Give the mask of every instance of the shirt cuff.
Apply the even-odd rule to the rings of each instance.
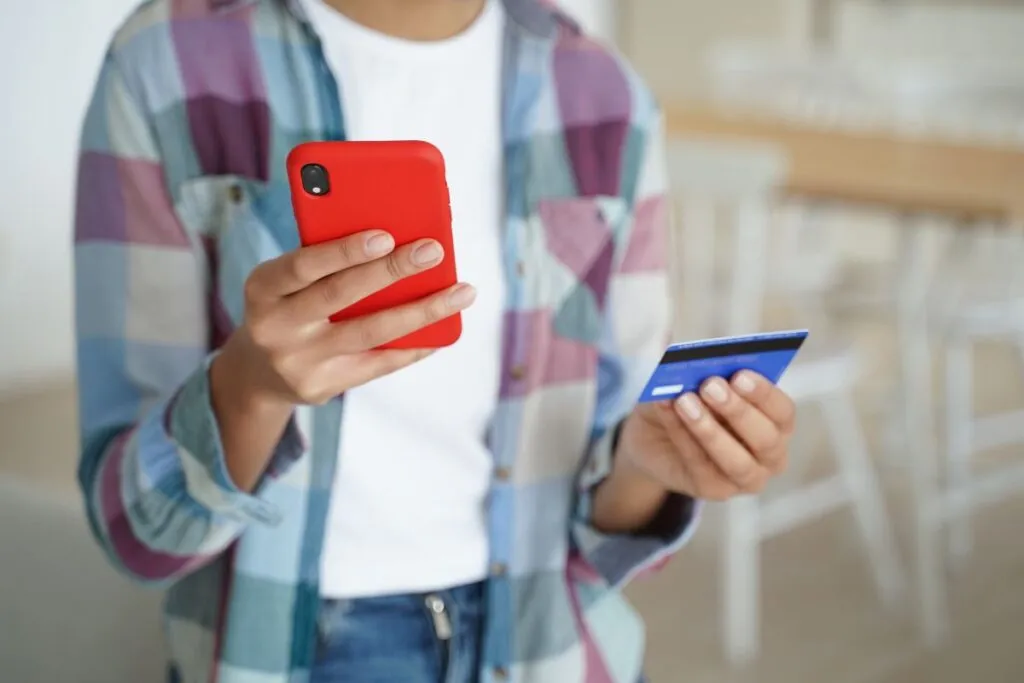
[[[283,474],[305,453],[306,447],[293,414],[275,448],[265,473],[251,494],[241,489],[233,481],[228,471],[220,431],[212,406],[209,377],[209,369],[213,354],[186,381],[169,403],[163,417],[166,432],[178,448],[188,493],[195,501],[213,512],[241,522],[279,523],[283,515],[277,507],[261,499],[260,494],[268,478],[275,478]]]
[[[576,549],[603,581],[613,588],[621,588],[638,576],[658,569],[691,539],[700,519],[701,502],[681,494],[671,494],[650,524],[644,528],[628,534],[607,534],[598,530],[591,524],[592,494],[597,485],[610,474],[620,425],[609,431],[595,443],[579,479],[580,490],[572,533]]]

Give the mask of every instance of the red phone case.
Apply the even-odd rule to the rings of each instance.
[[[304,142],[293,149],[287,159],[287,171],[301,244],[307,246],[333,240],[370,229],[383,229],[393,236],[397,247],[424,238],[436,239],[444,249],[444,261],[431,269],[403,279],[331,316],[334,322],[366,315],[420,299],[452,286],[457,282],[451,225],[450,203],[443,156],[435,146],[423,141]],[[379,347],[392,349],[439,348],[453,344],[460,337],[462,329],[461,314],[456,314]],[[300,172],[306,164],[320,164],[330,176],[328,193],[313,196],[303,188]]]

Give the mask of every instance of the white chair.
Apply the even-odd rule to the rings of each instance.
[[[976,415],[974,408],[974,351],[979,343],[1003,342],[1017,347],[1024,363],[1024,272],[1019,265],[1024,261],[1024,237],[1017,229],[978,228],[977,234],[960,243],[969,253],[944,270],[942,281],[934,288],[930,312],[932,328],[940,341],[945,368],[945,458],[941,469],[937,452],[929,449],[914,449],[918,556],[916,566],[921,627],[929,646],[939,646],[950,631],[943,546],[945,532],[949,533],[945,557],[958,567],[968,559],[972,545],[971,517],[974,510],[1014,495],[1024,495],[1024,459],[977,473],[974,462],[987,451],[1011,444],[1024,444],[1024,410],[1012,410],[996,414]]]
[[[832,345],[827,333],[812,326],[810,341],[782,382],[798,404],[819,406],[837,460],[838,474],[828,479],[791,489],[774,498],[742,497],[726,503],[726,535],[723,545],[723,639],[728,660],[737,665],[757,657],[759,646],[759,552],[761,542],[847,506],[852,506],[863,535],[875,579],[885,604],[895,604],[903,593],[904,579],[874,468],[853,402],[852,392],[861,370],[853,349]],[[773,147],[736,142],[677,140],[669,145],[669,173],[682,222],[675,233],[676,285],[683,293],[679,335],[695,336],[685,321],[698,325],[699,333],[746,333],[761,329],[769,246],[771,241],[772,206],[787,170],[785,156]],[[728,290],[719,296],[714,290],[716,218],[730,216],[731,254]],[[814,310],[809,297],[800,297],[801,310]],[[724,321],[714,313],[724,311]]]

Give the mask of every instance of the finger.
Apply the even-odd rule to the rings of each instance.
[[[720,422],[757,458],[780,445],[782,438],[779,428],[762,412],[733,390],[725,380],[716,377],[708,380],[701,388],[700,394],[705,404],[720,418]]]
[[[780,436],[779,444],[772,448],[759,452],[752,452],[757,461],[770,473],[773,475],[777,474],[784,470],[788,462],[788,437]],[[743,444],[743,441],[732,429],[727,422],[723,425],[731,435]]]
[[[731,384],[735,391],[764,414],[775,424],[784,437],[791,436],[795,428],[796,414],[796,407],[791,398],[774,384],[758,374],[751,371],[744,370],[736,374],[732,379]]]
[[[720,468],[707,456],[706,452],[682,424],[673,409],[671,403],[666,403],[667,409],[658,411],[658,418],[667,433],[678,456],[679,466],[685,473],[692,485],[692,494],[701,499],[718,501],[727,499],[739,492],[738,488]]]
[[[776,475],[784,471],[788,463],[788,446],[784,441],[781,445],[768,451],[757,455],[759,461],[772,475]]]
[[[676,412],[683,424],[709,457],[739,489],[745,492],[756,492],[762,488],[768,477],[767,469],[735,438],[723,427],[696,394],[686,393],[675,404]]]
[[[372,230],[316,245],[303,247],[261,264],[254,270],[247,282],[250,296],[262,299],[277,299],[302,290],[314,283],[332,274],[389,254],[394,248],[394,240],[388,233],[378,230]]]
[[[461,283],[418,301],[389,309],[341,323],[333,328],[328,335],[328,341],[334,348],[346,353],[368,351],[458,313],[472,304],[476,296],[476,290],[470,285]]]
[[[400,280],[438,265],[444,257],[444,250],[436,240],[423,239],[392,251],[389,255],[330,274],[289,297],[288,305],[291,317],[300,322],[324,319],[335,313]]]

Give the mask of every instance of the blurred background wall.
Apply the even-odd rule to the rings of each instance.
[[[677,99],[702,95],[708,91],[706,67],[707,51],[724,38],[781,44],[796,40],[803,27],[803,0],[719,0],[712,2],[701,0],[630,0],[627,11],[622,11],[623,23],[620,30],[621,44],[658,93],[664,98]]]
[[[706,96],[711,88],[707,51],[724,42],[745,42],[797,50],[828,38],[841,54],[854,58],[868,58],[885,54],[913,54],[1006,60],[1024,57],[1024,17],[1016,0],[756,0],[632,0],[620,3],[618,35],[621,45],[663,98],[678,99]]]
[[[75,175],[75,148],[83,111],[94,82],[102,52],[112,30],[135,3],[131,0],[96,0],[88,3],[44,0],[37,2],[8,2],[0,10],[0,88],[4,101],[0,131],[0,149],[4,149],[4,163],[0,165],[0,394],[68,377],[72,374],[70,228],[73,213],[72,186]]]

